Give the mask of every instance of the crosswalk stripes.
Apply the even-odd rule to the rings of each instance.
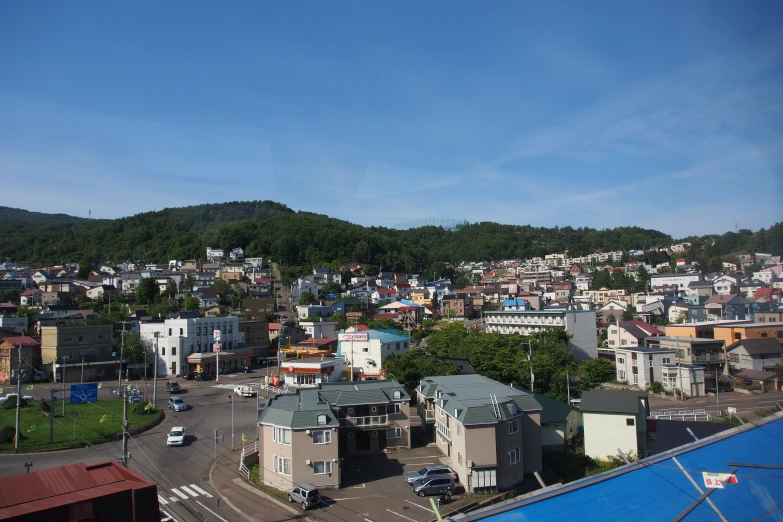
[[[174,494],[167,498],[159,493],[158,498],[161,505],[166,505],[173,503],[180,502],[180,500],[187,500],[191,498],[195,498],[201,496],[208,498],[213,498],[213,495],[212,495],[195,484],[191,484],[187,485],[184,485],[177,488],[171,488],[170,493]]]

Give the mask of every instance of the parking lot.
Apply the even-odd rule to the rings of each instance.
[[[388,454],[348,457],[343,461],[342,472],[342,487],[338,490],[322,490],[323,500],[320,509],[311,513],[318,518],[328,520],[350,520],[363,519],[375,522],[425,522],[435,518],[435,514],[430,504],[429,497],[417,497],[404,479],[405,474],[416,471],[429,464],[440,464],[440,453],[436,447],[422,447],[409,450],[397,450]],[[455,499],[465,494],[463,488],[458,485],[454,493]]]

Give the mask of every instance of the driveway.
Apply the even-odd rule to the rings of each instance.
[[[407,450],[395,450],[388,454],[348,457],[342,463],[342,487],[338,490],[322,491],[324,500],[317,516],[332,521],[349,520],[361,517],[372,522],[425,522],[435,518],[429,499],[416,496],[404,479],[405,474],[429,464],[440,464],[441,453],[434,447],[423,447]],[[454,497],[461,497],[465,492],[458,486]]]

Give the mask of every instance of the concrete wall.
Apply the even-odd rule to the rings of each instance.
[[[525,473],[532,473],[536,471],[542,472],[542,440],[540,414],[536,412],[523,415],[521,419],[521,423],[522,443],[524,447],[524,456],[523,460]]]
[[[286,445],[273,441],[273,426],[263,425],[259,427],[259,469],[259,474],[265,484],[273,486],[286,491],[293,483],[293,475],[285,475],[274,472],[274,456],[282,457],[292,459],[293,454],[293,433],[292,436],[292,445]],[[294,464],[292,460],[292,469]]]
[[[294,456],[292,462],[292,475],[294,483],[301,484],[307,482],[323,488],[328,487],[339,488],[340,478],[338,451],[339,446],[338,431],[329,429],[332,435],[332,442],[328,444],[314,444],[312,432],[322,430],[308,430],[312,433],[307,434],[305,430],[292,431],[292,448]],[[315,474],[312,463],[318,461],[332,461],[332,474]],[[311,463],[307,464],[308,459]]]

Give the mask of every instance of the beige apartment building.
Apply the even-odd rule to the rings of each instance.
[[[119,357],[113,355],[112,324],[97,324],[91,325],[41,326],[41,369],[50,379],[60,382],[65,371],[65,382],[79,381],[84,371],[84,381],[91,381],[118,377]]]
[[[410,398],[402,385],[392,380],[322,383],[311,389],[300,389],[295,393],[279,395],[268,400],[259,413],[258,428],[259,444],[260,478],[265,484],[286,490],[293,484],[311,483],[321,488],[340,488],[340,457],[355,454],[372,453],[394,448],[410,448]]]
[[[530,393],[507,386],[480,375],[473,374],[424,378],[417,388],[418,411],[428,435],[432,437],[468,492],[508,489],[522,481],[524,474],[542,470],[541,405]]]

